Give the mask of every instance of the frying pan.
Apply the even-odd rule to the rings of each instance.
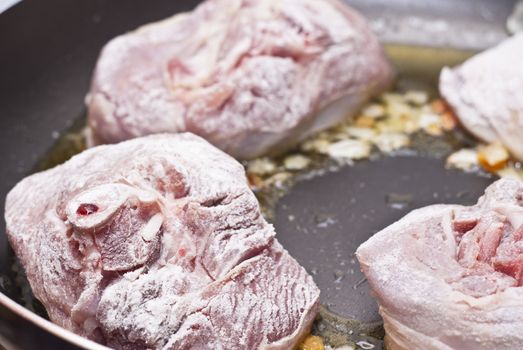
[[[343,342],[343,336],[352,333],[351,342],[359,339],[375,341],[375,348],[379,348],[379,316],[353,255],[357,246],[378,230],[398,219],[411,209],[436,202],[471,204],[493,179],[487,176],[462,173],[443,169],[442,153],[421,152],[413,155],[384,158],[363,162],[320,177],[299,181],[288,194],[278,202],[273,220],[280,240],[295,258],[312,273],[322,292],[322,318],[314,331],[332,334],[331,342]],[[0,214],[4,211],[4,197],[16,182],[32,172],[57,139],[75,125],[81,125],[85,111],[83,100],[89,86],[90,76],[100,49],[110,38],[143,24],[194,8],[199,1],[183,0],[84,0],[25,0],[0,15]],[[433,86],[441,65],[458,63],[473,52],[486,48],[505,38],[504,24],[514,5],[512,0],[491,1],[487,0],[349,0],[350,4],[368,17],[374,29],[388,46],[388,51],[402,76],[411,76],[419,82]],[[57,327],[21,305],[28,294],[13,271],[13,258],[3,230],[5,224],[1,215],[0,228],[0,344],[9,349],[53,349],[104,348]],[[389,193],[407,194],[411,200],[399,208],[385,201]],[[32,307],[37,313],[44,314],[36,302]],[[330,225],[319,225],[324,218],[330,218]],[[378,338],[367,339],[367,333]]]

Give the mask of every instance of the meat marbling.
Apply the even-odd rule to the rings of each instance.
[[[413,211],[402,219],[375,235],[359,247],[357,255],[364,273],[378,301],[385,326],[388,349],[431,350],[504,350],[523,349],[523,230],[523,183],[516,180],[502,179],[491,185],[475,206],[468,207],[456,205],[436,205]]]
[[[207,0],[192,12],[177,15],[166,20],[148,25],[110,41],[103,50],[94,73],[91,90],[87,98],[88,114],[92,144],[111,143],[154,133],[188,131],[199,135],[236,158],[251,158],[283,149],[317,131],[332,125],[356,112],[367,99],[386,88],[392,80],[392,70],[377,39],[361,16],[338,0]]]
[[[26,178],[9,193],[6,203],[7,232],[11,244],[24,267],[35,296],[44,304],[52,321],[77,333],[117,349],[289,349],[309,330],[317,310],[319,291],[310,276],[277,242],[273,228],[261,216],[257,201],[247,184],[242,166],[232,158],[192,134],[151,136],[88,150],[55,168]]]
[[[519,34],[495,47],[475,56],[456,68],[443,68],[440,78],[440,92],[456,113],[463,125],[474,135],[484,141],[490,143],[498,141],[504,144],[516,158],[523,160],[523,67],[521,63],[523,55],[523,34]]]

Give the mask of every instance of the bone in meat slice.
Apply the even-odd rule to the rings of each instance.
[[[476,205],[470,207],[455,205],[435,205],[413,211],[402,219],[373,236],[359,247],[356,254],[379,305],[386,332],[386,341],[389,350],[407,349],[412,350],[510,350],[523,348],[523,268],[523,183],[516,180],[502,179],[489,186]]]
[[[189,13],[180,14],[113,39],[103,49],[95,70],[90,93],[86,99],[92,143],[112,143],[153,133],[190,131],[201,136],[236,158],[251,158],[284,149],[311,134],[354,114],[367,99],[385,89],[392,82],[392,70],[375,35],[361,16],[338,0],[208,0]]]
[[[52,321],[79,334],[118,349],[291,349],[309,329],[317,311],[319,292],[311,277],[277,242],[273,228],[261,216],[257,201],[247,184],[243,168],[240,164],[202,139],[190,134],[148,136],[114,145],[92,148],[53,169],[27,177],[9,193],[6,203],[7,232],[11,244],[25,269],[35,296],[43,303]]]
[[[523,33],[503,42],[499,45],[475,56],[456,68],[444,68],[440,77],[440,93],[454,110],[463,125],[474,135],[484,141],[490,143],[498,141],[504,144],[516,158],[523,160],[523,65],[521,64],[523,55]]]

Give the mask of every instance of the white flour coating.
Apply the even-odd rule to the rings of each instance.
[[[452,107],[465,127],[472,133],[484,141],[489,142],[501,141],[517,159],[523,160],[523,66],[522,62],[523,52],[523,33],[508,39],[495,47],[470,59],[460,66],[453,69],[446,68],[442,71],[440,79],[440,91],[443,96]]]
[[[261,216],[256,199],[248,187],[242,166],[232,158],[192,134],[150,136],[109,146],[101,146],[88,150],[55,168],[23,179],[7,196],[5,215],[9,240],[25,269],[35,295],[44,304],[52,321],[77,333],[117,349],[290,349],[309,330],[317,311],[319,292],[311,277],[276,241],[273,228]]]
[[[135,31],[115,38],[103,49],[94,74],[91,91],[86,100],[89,108],[89,122],[95,143],[112,143],[153,133],[190,131],[203,137],[236,158],[251,158],[289,146],[311,134],[334,124],[356,112],[367,99],[385,89],[391,82],[393,73],[377,39],[361,16],[338,0],[207,0],[193,11],[142,27]],[[340,99],[350,101],[346,109],[337,110],[335,115],[321,113],[327,106]]]
[[[387,348],[391,350],[411,349],[416,350],[510,350],[523,348],[523,335],[520,330],[523,326],[523,194],[523,183],[516,180],[502,179],[490,186],[475,206],[467,207],[455,205],[435,205],[413,211],[402,219],[373,236],[359,247],[356,254],[366,277],[378,301],[385,328]]]

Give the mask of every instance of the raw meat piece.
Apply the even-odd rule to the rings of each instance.
[[[361,16],[338,0],[208,0],[191,12],[178,15],[115,38],[103,49],[94,73],[91,91],[86,99],[93,144],[112,143],[152,133],[189,131],[199,135],[236,158],[250,158],[284,149],[309,135],[354,114],[367,99],[383,90],[390,84],[393,74],[377,39]]]
[[[516,180],[502,179],[491,185],[475,206],[468,207],[456,205],[435,205],[413,211],[402,219],[375,235],[359,247],[357,255],[364,273],[378,301],[386,332],[386,341],[389,350],[405,349],[414,350],[504,350],[523,349],[523,273],[523,183]]]
[[[490,143],[498,141],[504,144],[516,158],[523,160],[523,65],[521,64],[523,55],[523,33],[507,40],[496,47],[475,56],[454,69],[443,68],[440,78],[440,93],[454,110],[462,123],[472,134],[484,141]]]
[[[290,349],[309,330],[317,311],[319,292],[311,277],[277,242],[273,228],[261,216],[257,201],[246,182],[243,167],[233,159],[192,134],[150,136],[109,146],[99,146],[74,157],[63,165],[26,178],[9,193],[6,204],[7,233],[11,244],[24,267],[36,297],[44,304],[52,321],[79,334],[118,349]]]

